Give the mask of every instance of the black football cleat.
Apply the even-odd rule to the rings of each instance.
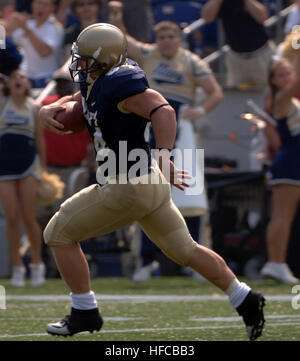
[[[60,321],[56,323],[51,323],[47,325],[46,330],[49,334],[60,336],[72,336],[72,335],[80,332],[87,331],[91,332],[100,330],[103,324],[103,320],[99,312],[98,308],[90,310],[80,310],[71,308],[71,314],[66,316]]]
[[[260,337],[263,331],[265,322],[264,314],[263,309],[266,303],[265,298],[259,293],[252,291],[250,291],[240,306],[236,309],[238,313],[243,319],[246,326],[247,334],[248,338],[253,341]]]

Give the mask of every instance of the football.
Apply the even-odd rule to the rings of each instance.
[[[84,118],[82,105],[80,101],[70,101],[66,103],[64,103],[65,109],[58,112],[57,113],[55,118],[56,120],[64,125],[64,127],[63,131],[67,133],[68,134],[74,134],[79,133],[85,130],[86,128],[85,118]]]

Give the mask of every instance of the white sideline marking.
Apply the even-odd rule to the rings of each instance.
[[[213,317],[195,318],[191,318],[187,319],[190,321],[205,322],[238,322],[242,319],[238,316],[234,317]],[[52,321],[55,319],[52,317],[0,317],[0,321],[13,320],[23,321],[38,320]],[[115,322],[122,321],[127,321],[142,320],[146,318],[141,317],[103,317],[104,321],[117,321]],[[300,320],[300,315],[268,315],[270,316],[265,316],[265,319],[286,319],[291,320],[295,319],[296,321]]]
[[[237,316],[235,317],[207,317],[195,318],[191,318],[187,319],[190,321],[207,322],[237,322],[241,321],[241,317]],[[54,320],[54,318],[52,317],[0,317],[0,320],[16,320],[20,321],[29,320]],[[270,319],[274,320],[281,319],[291,319],[289,320],[295,319],[296,321],[300,321],[300,314],[298,315],[269,315],[265,316],[265,319]],[[106,321],[126,321],[139,320],[143,320],[146,318],[142,317],[103,317],[105,322]]]
[[[179,327],[157,328],[149,328],[129,329],[125,329],[119,330],[121,329],[111,330],[100,330],[99,335],[102,333],[118,333],[141,332],[156,332],[160,331],[193,330],[218,329],[241,328],[246,328],[243,324],[239,325],[230,325],[210,326],[206,326],[184,327]],[[32,337],[40,337],[49,336],[49,333],[31,333],[27,334],[22,334],[10,335],[6,334],[4,335],[0,335],[0,338],[9,338]],[[288,322],[283,323],[275,323],[269,324],[268,322],[268,327],[289,326],[300,326],[300,323]],[[89,333],[83,332],[79,335],[89,335]]]
[[[188,302],[203,301],[223,301],[228,300],[228,296],[224,295],[125,295],[127,294],[121,295],[115,294],[111,295],[107,294],[106,295],[102,295],[96,294],[96,299],[100,301],[116,301],[145,302],[177,302],[184,301]],[[70,301],[70,296],[66,295],[55,295],[6,295],[6,300],[27,301]],[[271,301],[291,301],[294,295],[281,294],[283,295],[264,295],[265,299]]]
[[[210,322],[235,322],[241,320],[241,318],[237,316],[235,317],[214,317],[194,318],[189,318],[189,321]],[[269,315],[265,316],[265,319],[296,319],[296,321],[300,320],[300,314],[298,315]]]
[[[0,321],[7,320],[29,321],[32,320],[48,320],[52,321],[56,318],[50,317],[8,317],[0,317]],[[141,320],[146,319],[142,317],[103,317],[104,321],[116,321],[116,322],[120,321],[124,321]]]

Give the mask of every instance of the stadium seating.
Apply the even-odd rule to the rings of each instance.
[[[185,2],[179,1],[165,1],[153,6],[153,13],[155,24],[163,20],[169,20],[177,23],[182,27],[187,25],[200,18],[201,14],[201,4],[194,1],[189,1]]]

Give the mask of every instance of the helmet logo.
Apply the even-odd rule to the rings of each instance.
[[[92,57],[95,59],[97,59],[99,56],[102,50],[102,49],[101,45],[100,48],[99,46],[93,54]]]

